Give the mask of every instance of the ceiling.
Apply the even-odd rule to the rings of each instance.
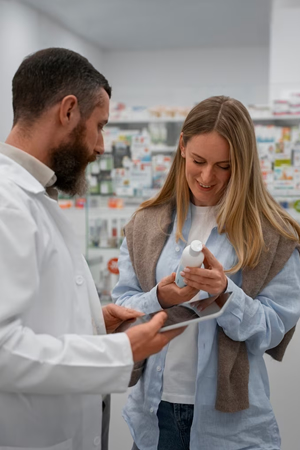
[[[104,50],[112,51],[173,49],[201,47],[230,47],[253,46],[268,46],[269,40],[270,17],[272,0],[83,0],[18,0],[44,13],[71,31],[76,33]]]

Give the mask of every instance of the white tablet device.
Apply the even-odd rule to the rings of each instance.
[[[161,329],[162,332],[181,327],[194,323],[200,322],[205,320],[214,319],[220,316],[224,312],[232,297],[232,292],[228,292],[201,300],[185,303],[168,308],[164,310],[167,313],[168,317],[164,325]],[[153,316],[159,312],[159,311],[142,316],[133,321],[127,321],[121,324],[115,332],[122,332],[133,326],[148,322]],[[206,307],[202,310],[200,309],[204,306]]]

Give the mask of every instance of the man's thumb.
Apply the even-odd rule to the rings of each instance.
[[[148,325],[151,327],[151,331],[155,334],[160,330],[166,321],[167,319],[167,313],[163,311],[157,313],[151,320]]]

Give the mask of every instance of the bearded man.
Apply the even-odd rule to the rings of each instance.
[[[112,334],[123,321],[141,316],[139,312],[112,304],[102,308],[87,264],[80,252],[72,227],[57,204],[57,189],[72,195],[83,194],[86,188],[85,171],[88,163],[94,160],[104,152],[102,130],[108,120],[111,89],[106,79],[80,54],[61,48],[48,48],[29,56],[22,62],[13,79],[13,98],[14,124],[5,143],[0,144],[0,262],[1,284],[0,323],[0,448],[66,450],[101,449],[102,394],[126,391],[134,363],[158,351],[180,332],[158,333],[167,316],[164,312],[158,314],[149,323],[133,327],[125,333]]]

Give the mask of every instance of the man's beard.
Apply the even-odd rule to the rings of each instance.
[[[62,143],[50,151],[51,159],[50,167],[55,173],[57,179],[54,185],[57,189],[71,196],[78,195],[82,196],[86,193],[88,185],[85,174],[85,170],[88,163],[94,160],[94,157],[90,156],[88,148],[84,142],[85,132],[86,131],[84,123],[80,122],[71,133],[68,142]]]

